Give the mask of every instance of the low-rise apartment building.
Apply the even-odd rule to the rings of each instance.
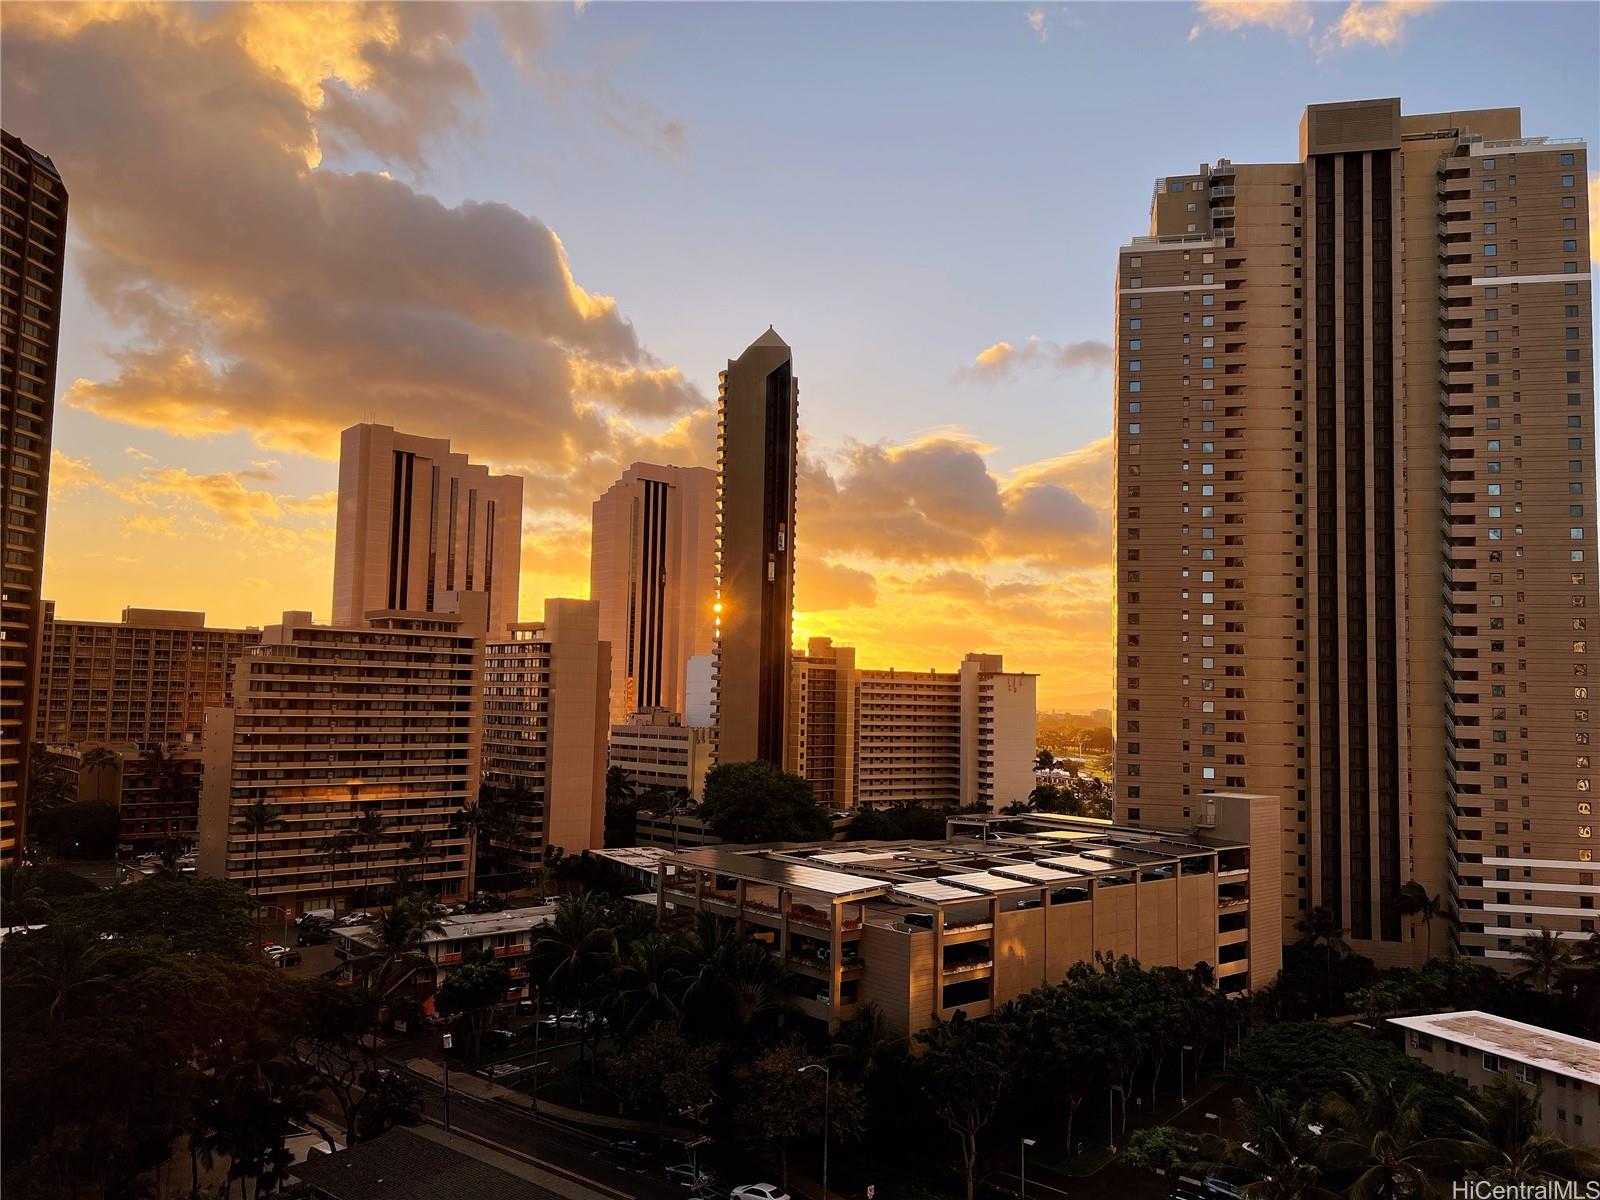
[[[511,1002],[528,997],[527,962],[540,927],[548,923],[555,910],[553,904],[481,914],[459,913],[438,918],[443,929],[426,933],[414,968],[389,980],[389,993],[406,984],[416,989],[423,1012],[433,1011],[432,998],[450,969],[473,955],[491,955],[507,965],[513,982],[503,1000]],[[382,953],[381,939],[374,924],[331,929],[336,956],[341,962],[341,980],[352,983],[364,977]]]
[[[1265,986],[1276,977],[1281,961],[1276,879],[1268,878],[1265,912],[1252,913],[1251,861],[1276,865],[1276,798],[1230,794],[1218,797],[1215,831],[1185,835],[1142,831],[1079,817],[983,815],[953,818],[943,841],[832,843],[741,849],[703,847],[662,857],[653,901],[659,923],[670,928],[705,910],[732,919],[744,935],[766,944],[789,972],[812,983],[795,1000],[800,1013],[834,1029],[868,1002],[877,1004],[890,1030],[903,1037],[960,1011],[977,1019],[1030,989],[1063,979],[1069,967],[1103,953],[1134,956],[1147,966],[1210,964],[1226,992]]]
[[[1541,1131],[1575,1144],[1600,1146],[1600,1043],[1478,1011],[1472,1010],[1390,1019],[1390,1024],[1405,1030],[1406,1053],[1436,1070],[1457,1076],[1478,1090],[1507,1077],[1538,1094]]]
[[[636,711],[625,722],[611,726],[607,766],[620,769],[631,783],[640,788],[677,793],[697,801],[702,798],[704,781],[710,764],[713,732],[708,728],[686,726],[678,714],[664,709]]]

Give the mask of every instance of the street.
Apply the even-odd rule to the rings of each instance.
[[[686,1190],[650,1174],[634,1172],[619,1167],[597,1153],[609,1140],[496,1102],[473,1099],[452,1088],[450,1100],[451,1130],[473,1138],[551,1173],[565,1183],[564,1189],[590,1200],[681,1200]],[[424,1115],[430,1122],[442,1126],[444,1117],[443,1088],[425,1076],[406,1070],[422,1094]],[[404,1071],[404,1065],[391,1060],[387,1065]]]

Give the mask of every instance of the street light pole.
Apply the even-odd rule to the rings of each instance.
[[[798,1074],[817,1069],[823,1070],[825,1079],[824,1116],[822,1169],[822,1182],[823,1200],[832,1200],[828,1188],[828,1168],[830,1129],[831,1072],[828,1066],[822,1063],[813,1063],[799,1069]]]
[[[442,1043],[443,1047],[444,1087],[443,1097],[444,1111],[444,1127],[448,1134],[451,1130],[449,1078],[449,1054],[453,1045],[453,1039],[451,1033],[447,1031],[443,1034]]]
[[[1193,1048],[1188,1045],[1180,1045],[1180,1105],[1187,1105],[1186,1095],[1185,1074],[1185,1054]]]
[[[1020,1150],[1020,1192],[1022,1200],[1026,1200],[1026,1156],[1027,1148],[1036,1144],[1036,1139],[1022,1138]]]
[[[534,988],[535,1010],[535,1053],[532,1074],[533,1079],[531,1099],[531,1111],[538,1112],[538,1074],[542,1019],[540,992],[539,988],[536,984]]]

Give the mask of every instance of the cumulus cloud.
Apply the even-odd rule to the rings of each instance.
[[[981,446],[950,433],[939,433],[904,445],[853,444],[835,466],[809,456],[802,462],[798,533],[801,544],[814,537],[830,551],[864,555],[889,563],[984,563],[1000,559],[1064,565],[1103,561],[1108,551],[1109,509],[1084,499],[1079,490],[1089,481],[1088,459],[1034,466],[1005,481],[990,471]],[[1091,495],[1109,495],[1109,485],[1097,485]]]
[[[1407,23],[1418,15],[1434,7],[1438,0],[1352,0],[1335,25],[1326,33],[1324,50],[1345,49],[1365,45],[1389,48],[1403,40]]]
[[[1202,0],[1195,8],[1196,20],[1189,33],[1189,40],[1196,40],[1202,33],[1213,31],[1235,32],[1258,26],[1279,32],[1296,39],[1309,39],[1315,24],[1311,4],[1305,0]]]
[[[331,457],[340,427],[369,417],[556,471],[613,448],[613,422],[668,423],[706,404],[677,370],[652,358],[614,299],[583,289],[554,230],[504,203],[446,204],[382,172],[345,172],[318,165],[333,146],[414,165],[429,140],[458,125],[480,90],[461,48],[472,27],[472,10],[430,5],[286,5],[100,9],[77,15],[13,4],[7,9],[3,97],[8,125],[49,150],[71,183],[75,229],[90,293],[131,335],[110,349],[113,373],[72,382],[66,402],[110,419],[191,437],[246,431],[260,443]],[[529,19],[496,11],[501,34]],[[523,30],[516,44],[537,55],[535,33]]]
[[[180,518],[195,526],[209,526],[281,546],[299,543],[332,541],[331,516],[336,510],[336,491],[308,497],[285,495],[251,484],[274,478],[256,468],[195,474],[182,467],[153,465],[133,473],[105,474],[85,459],[74,459],[58,450],[52,453],[51,491],[54,498],[88,490],[100,492],[135,510],[121,519],[126,530],[150,534],[176,534]]]
[[[957,370],[956,377],[965,380],[993,382],[1006,378],[1016,371],[1036,367],[1063,370],[1086,368],[1100,371],[1111,364],[1112,354],[1110,344],[1096,340],[1061,343],[1030,336],[1019,346],[1005,340],[993,343],[976,355],[972,363]]]
[[[796,568],[796,609],[806,613],[861,607],[871,607],[877,604],[877,585],[874,573],[819,558],[806,557],[803,552]]]
[[[1314,47],[1319,55],[1366,46],[1389,48],[1402,41],[1409,21],[1435,6],[1438,0],[1352,0],[1340,11],[1338,19],[1317,32],[1319,13],[1328,11],[1331,6],[1319,6],[1307,0],[1203,0],[1195,6],[1195,20],[1189,34],[1190,41],[1208,32],[1247,32],[1253,28],[1263,28]]]
[[[1041,8],[1034,8],[1026,11],[1025,18],[1029,26],[1041,42],[1047,40],[1049,35],[1049,25],[1047,13]]]

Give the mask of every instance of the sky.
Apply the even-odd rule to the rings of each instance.
[[[802,431],[796,633],[856,645],[861,665],[949,669],[968,651],[1003,652],[1009,668],[1039,672],[1041,708],[1104,706],[1111,687],[1111,302],[1117,246],[1146,230],[1153,179],[1210,161],[1292,161],[1304,104],[1399,94],[1407,112],[1520,105],[1525,135],[1600,135],[1600,4],[1259,1],[1113,4],[592,3],[577,5],[5,5],[0,30],[0,108],[7,128],[56,161],[72,198],[44,588],[64,617],[114,620],[125,605],[205,610],[215,625],[267,624],[291,607],[329,616],[338,430],[363,419],[450,440],[475,459],[526,477],[521,614],[536,620],[547,596],[587,596],[589,503],[632,461],[713,464],[715,373],[771,323],[794,349]]]

